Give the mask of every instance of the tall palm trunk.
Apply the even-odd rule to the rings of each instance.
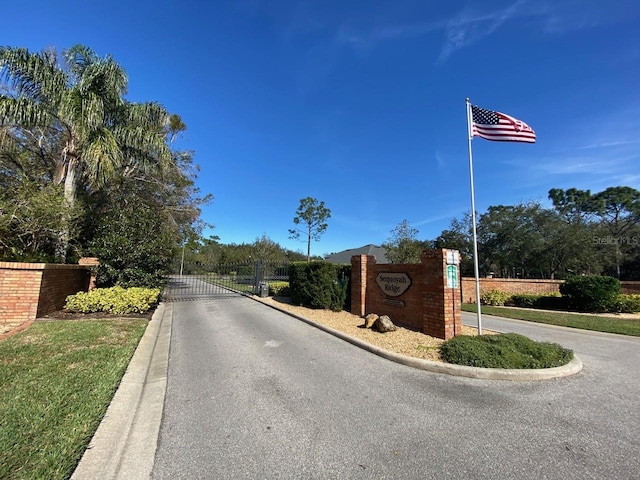
[[[80,164],[78,159],[74,154],[67,157],[66,165],[62,167],[64,170],[60,179],[60,183],[64,178],[64,196],[66,203],[66,209],[63,220],[63,228],[59,233],[59,237],[56,254],[57,260],[61,263],[66,263],[71,235],[70,229],[71,221],[71,213],[75,204],[76,196],[78,171]]]
[[[69,157],[69,159],[66,171],[66,174],[64,182],[64,196],[68,206],[70,209],[74,207],[75,203],[77,187],[77,181],[78,171],[80,163],[77,157],[74,155]]]

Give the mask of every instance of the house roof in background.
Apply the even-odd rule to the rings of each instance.
[[[372,255],[376,257],[376,262],[379,264],[391,263],[386,256],[386,249],[380,246],[369,244],[358,248],[350,249],[331,254],[325,257],[325,261],[336,264],[351,264],[351,257],[355,255]]]

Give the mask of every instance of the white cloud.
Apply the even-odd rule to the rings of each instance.
[[[458,50],[471,46],[490,36],[506,24],[513,21],[526,21],[526,27],[548,34],[557,35],[617,22],[638,14],[637,8],[633,2],[617,4],[615,8],[598,0],[564,0],[560,2],[553,0],[532,1],[526,0],[517,0],[509,5],[490,11],[483,10],[474,3],[472,7],[467,7],[447,18],[404,24],[377,25],[368,31],[364,30],[359,32],[342,24],[335,38],[337,42],[360,50],[365,46],[370,49],[377,43],[396,39],[421,37],[436,32],[443,32],[444,38],[438,59],[439,62],[445,61]]]
[[[447,23],[445,30],[445,41],[440,54],[439,61],[443,61],[459,49],[471,45],[492,34],[505,23],[515,17],[520,15],[519,11],[525,0],[519,0],[509,7],[496,11],[483,14],[479,14],[469,9],[465,9]]]

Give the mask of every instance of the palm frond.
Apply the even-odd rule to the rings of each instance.
[[[51,122],[52,116],[48,110],[42,105],[29,98],[14,98],[0,95],[0,125],[11,126],[19,126],[25,128],[48,125]]]
[[[90,48],[80,44],[76,44],[65,51],[63,54],[67,68],[73,76],[73,80],[76,82],[81,79],[87,67],[100,59],[95,52]]]
[[[171,118],[164,106],[158,103],[152,102],[144,103],[129,103],[127,106],[127,117],[128,123],[144,127],[145,129],[159,133],[165,132],[169,125]]]
[[[128,81],[127,75],[123,68],[114,61],[110,59],[98,61],[87,66],[84,70],[82,77],[78,80],[77,84],[82,92],[87,92],[91,91],[107,99],[115,105],[121,104],[123,100],[123,96],[126,92]]]
[[[64,123],[73,127],[77,137],[82,138],[86,138],[93,130],[101,128],[105,125],[105,106],[102,98],[98,95],[92,92],[84,94],[77,88],[73,87],[67,91],[64,101],[60,104],[60,118]]]
[[[31,53],[28,49],[22,48],[0,47],[0,79],[14,91],[16,97],[27,97],[37,101],[44,101],[55,102],[67,86],[68,78],[65,72],[59,68],[54,55],[49,52]]]
[[[103,128],[93,134],[83,152],[83,160],[86,168],[85,172],[91,184],[97,187],[101,186],[108,182],[116,173],[122,165],[122,153],[117,139],[109,129]]]
[[[150,131],[141,126],[130,127],[128,126],[121,126],[114,129],[114,133],[117,137],[120,143],[127,153],[126,157],[128,162],[133,164],[139,163],[143,170],[153,168],[162,170],[170,168],[173,164],[173,155],[165,140],[163,134]]]

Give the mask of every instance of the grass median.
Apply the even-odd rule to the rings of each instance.
[[[574,328],[634,336],[640,336],[640,319],[628,319],[604,315],[581,314],[562,312],[541,311],[529,309],[524,309],[483,305],[480,311],[485,314],[501,317]],[[475,304],[462,304],[462,311],[477,313],[477,308]]]
[[[147,319],[62,320],[37,322],[21,333],[0,341],[0,479],[64,479],[70,477],[100,422],[119,384],[129,362],[148,323]]]

